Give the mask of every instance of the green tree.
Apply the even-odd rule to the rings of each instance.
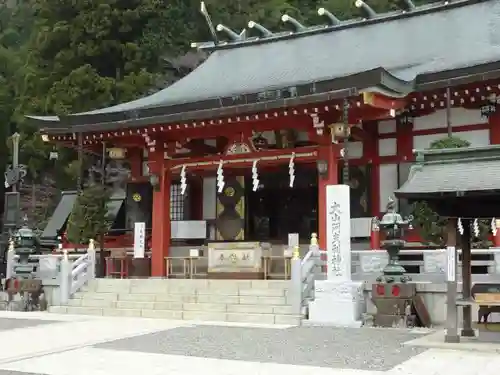
[[[146,40],[144,32],[148,24],[157,18],[165,9],[164,2],[153,0],[109,0],[105,2],[98,0],[81,1],[63,0],[56,2],[49,0],[33,0],[37,20],[34,33],[30,41],[31,51],[29,59],[37,73],[29,78],[29,83],[35,87],[38,112],[62,114],[90,110],[134,99],[146,92],[158,76],[162,51],[156,47],[162,44],[162,39],[156,42]]]
[[[90,239],[97,239],[100,244],[100,275],[104,277],[105,271],[104,269],[105,265],[104,238],[111,224],[111,220],[108,216],[108,203],[110,199],[110,193],[106,187],[97,183],[88,187],[78,196],[71,214],[68,220],[67,229],[67,237],[70,242],[76,244],[88,244]]]

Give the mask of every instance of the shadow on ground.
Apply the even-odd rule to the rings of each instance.
[[[5,331],[15,329],[32,327],[40,325],[59,323],[61,322],[56,321],[45,320],[27,319],[22,319],[4,318],[0,318],[0,331]]]

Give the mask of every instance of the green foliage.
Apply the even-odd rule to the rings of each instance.
[[[436,212],[433,211],[425,201],[420,201],[413,204],[413,209],[414,223],[418,226],[420,234],[424,242],[439,245],[445,245],[446,237],[446,227],[448,220],[439,216]],[[470,142],[455,136],[449,136],[444,138],[436,140],[431,143],[429,148],[432,149],[460,148],[470,146]],[[483,220],[479,220],[480,236],[476,241],[475,246],[482,246],[487,240],[489,228],[488,222]]]
[[[82,193],[78,196],[72,212],[68,220],[67,231],[68,238],[71,243],[80,244],[87,244],[90,239],[99,239],[108,231],[110,223],[107,206],[110,198],[110,193],[104,186],[96,184],[84,189]]]
[[[436,140],[431,143],[429,148],[432,149],[444,149],[457,148],[470,147],[470,142],[461,138],[452,135],[445,138],[440,139]]]

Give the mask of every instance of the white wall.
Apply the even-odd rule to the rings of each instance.
[[[216,218],[216,177],[205,177],[203,180],[203,220],[211,220]]]
[[[473,110],[461,108],[451,108],[451,123],[453,127],[468,125],[489,123],[487,119],[481,117],[480,110]],[[443,128],[447,128],[446,119],[446,110],[439,110],[426,116],[418,117],[414,118],[413,125],[413,130],[423,130]]]
[[[398,188],[397,168],[397,164],[384,164],[380,166],[379,170],[380,174],[380,183],[379,198],[380,206],[379,208],[380,212],[384,212],[388,203],[389,197],[393,196],[394,191]]]

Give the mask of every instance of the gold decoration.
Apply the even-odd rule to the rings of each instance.
[[[122,148],[111,148],[109,149],[108,150],[108,154],[111,159],[118,160],[124,159],[126,155],[126,149]]]
[[[319,244],[318,243],[317,233],[312,233],[311,237],[310,244],[311,245],[315,246]]]
[[[132,198],[134,198],[132,199],[136,202],[140,202],[142,200],[142,196],[138,193],[134,193]]]
[[[229,197],[233,197],[235,194],[235,189],[233,187],[229,187],[224,190],[224,194]]]

